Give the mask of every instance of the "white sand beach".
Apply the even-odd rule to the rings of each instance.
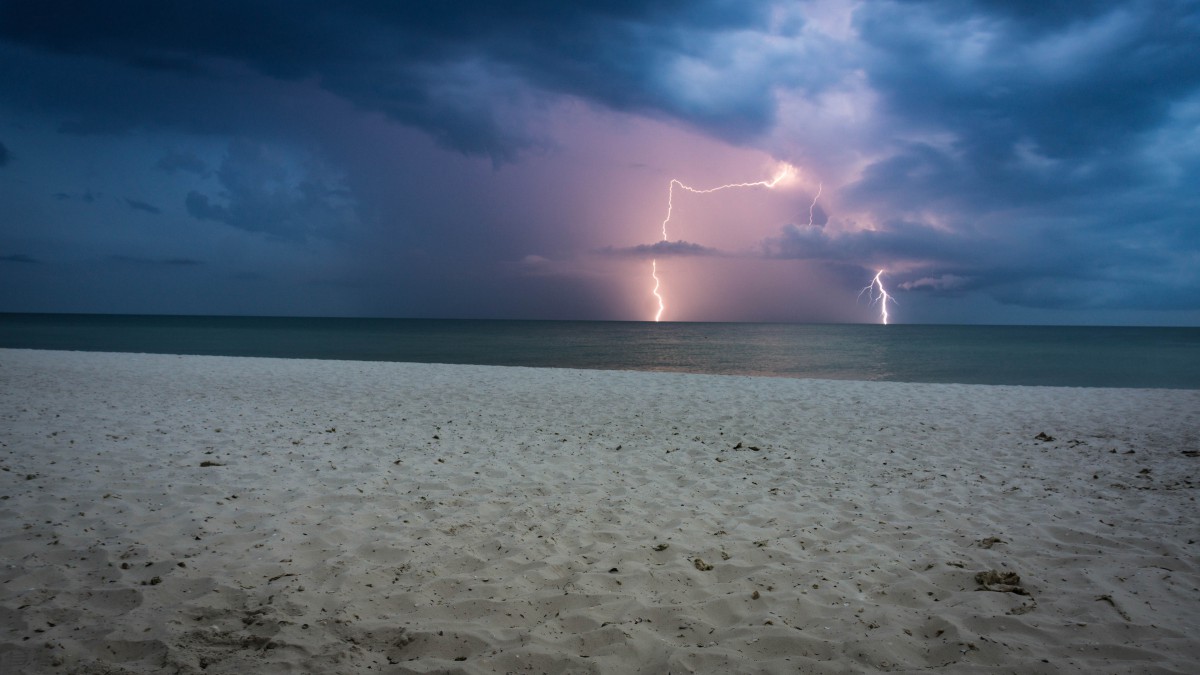
[[[1200,661],[1200,391],[965,386],[436,365],[0,350],[0,673],[854,673],[859,672],[1050,673],[1198,673]]]

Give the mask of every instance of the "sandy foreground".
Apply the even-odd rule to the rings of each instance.
[[[1200,392],[932,385],[465,366],[0,350],[0,672],[147,673],[525,673],[849,673],[853,672],[1198,673],[1200,667]]]

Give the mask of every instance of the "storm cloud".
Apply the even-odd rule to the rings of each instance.
[[[239,229],[290,239],[302,240],[310,236],[336,236],[341,228],[354,225],[356,217],[353,199],[345,190],[325,183],[321,177],[312,173],[317,167],[275,154],[261,144],[241,140],[231,143],[216,175],[221,189],[213,197],[198,191],[190,191],[185,200],[186,211],[196,219],[217,221]]]
[[[765,29],[771,14],[765,5],[722,1],[651,0],[610,3],[559,3],[540,0],[504,4],[475,0],[453,4],[352,2],[220,2],[183,5],[137,0],[106,6],[68,0],[17,0],[0,6],[0,36],[13,43],[54,53],[93,56],[152,74],[151,80],[172,76],[198,80],[228,78],[230,64],[239,64],[273,79],[315,81],[337,95],[423,129],[449,148],[510,161],[517,150],[538,144],[535,130],[521,116],[544,92],[575,95],[621,110],[643,111],[685,119],[736,139],[762,131],[773,119],[772,80],[755,67],[747,73],[738,64],[708,60],[733,31]],[[187,123],[184,110],[138,98],[133,106],[113,100],[113,110],[93,110],[67,127],[76,132],[96,132],[149,122]],[[704,80],[693,85],[686,71],[693,67]]]
[[[139,200],[126,198],[125,203],[132,209],[156,215],[161,214],[161,209],[149,203]]]
[[[638,285],[621,277],[623,259],[691,257],[753,276],[755,262],[818,266],[846,282],[883,268],[899,294],[922,299],[932,320],[959,320],[939,298],[1063,312],[1063,323],[1096,320],[1069,308],[1106,310],[1105,321],[1196,323],[1200,316],[1200,58],[1200,2],[1012,2],[985,0],[756,2],[663,0],[404,3],[253,0],[194,3],[9,0],[0,8],[0,137],[20,140],[20,162],[0,143],[0,168],[34,190],[0,186],[10,212],[0,224],[0,247],[50,259],[99,245],[157,260],[229,257],[231,279],[292,279],[280,288],[335,288],[322,312],[500,314],[511,311],[619,318],[638,315],[638,301],[612,298]],[[786,219],[747,205],[724,231],[685,222],[686,241],[651,243],[662,206],[659,188],[678,175],[701,185],[761,179],[772,161],[797,166],[806,187]],[[152,234],[123,223],[113,209],[154,214],[163,227]],[[597,258],[609,260],[611,279],[589,261],[586,274],[569,275],[563,266]],[[555,260],[555,274],[528,274],[528,260]]]
[[[660,241],[653,244],[645,244],[622,248],[607,247],[599,250],[602,255],[641,258],[701,256],[699,257],[726,255],[717,249],[681,240],[675,241]]]

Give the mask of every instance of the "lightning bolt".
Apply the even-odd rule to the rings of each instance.
[[[727,184],[707,189],[698,189],[687,185],[676,179],[672,179],[669,186],[668,204],[667,215],[661,225],[662,241],[668,241],[667,224],[671,219],[673,207],[673,190],[677,186],[684,190],[697,194],[708,194],[731,188],[755,187],[759,186],[774,188],[778,183],[794,174],[796,169],[786,163],[770,181],[762,181]]]
[[[870,284],[869,284],[861,290],[858,297],[861,298],[864,293],[866,293],[872,304],[879,303],[881,307],[881,319],[883,325],[887,325],[889,316],[887,309],[888,300],[895,301],[886,291],[882,283],[881,277],[885,270],[879,270]],[[877,286],[878,294],[873,291]]]
[[[823,186],[823,182],[819,182],[818,186],[818,190],[810,206],[810,211],[809,226],[812,227],[814,223],[814,213],[815,207],[820,196],[822,192]]]
[[[668,193],[668,207],[666,216],[661,225],[661,241],[668,242],[667,226],[671,219],[673,210],[673,194],[676,186],[683,190],[697,194],[707,194],[733,188],[741,188],[760,187],[773,188],[782,181],[794,175],[795,168],[785,163],[771,180],[727,184],[707,189],[699,189],[685,184],[674,178],[670,181]],[[660,293],[660,281],[657,276],[656,259],[652,261],[652,277],[654,281],[654,287],[652,293],[658,301],[658,309],[654,322],[659,322],[665,308],[664,301]],[[812,210],[810,206],[810,222],[812,217]]]
[[[658,309],[654,321],[659,322],[664,311],[665,307],[663,299],[659,292],[660,282],[656,272],[656,260],[652,260],[652,277],[654,280],[654,288],[652,289],[652,293],[658,301]]]

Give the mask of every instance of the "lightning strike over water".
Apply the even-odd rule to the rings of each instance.
[[[664,311],[665,307],[663,299],[659,292],[660,282],[656,272],[656,260],[652,260],[652,274],[655,284],[652,293],[658,301],[658,309],[655,318],[655,322],[659,322]]]
[[[887,325],[889,317],[887,309],[887,302],[895,300],[887,292],[883,285],[881,277],[885,270],[879,270],[873,279],[872,282],[862,289],[859,294],[860,299],[865,292],[872,304],[879,303],[881,307],[881,320],[883,325]],[[878,287],[878,294],[873,290]]]
[[[672,179],[669,185],[667,214],[661,225],[661,241],[668,242],[667,225],[671,219],[673,208],[673,193],[676,186],[684,190],[697,194],[707,194],[733,188],[765,187],[772,188],[795,174],[795,168],[785,163],[771,180],[728,184],[706,189],[698,189],[687,185],[676,179]],[[658,301],[658,310],[655,317],[655,323],[660,321],[665,308],[664,300],[660,293],[660,281],[657,276],[656,259],[652,261],[652,277],[654,281],[654,286],[652,293]],[[810,222],[812,215],[812,210],[810,206]]]

